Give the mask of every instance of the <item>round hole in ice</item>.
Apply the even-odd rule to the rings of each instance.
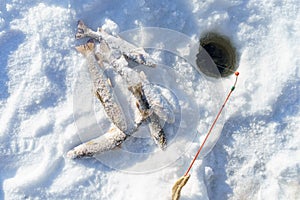
[[[237,54],[236,49],[233,45],[229,38],[225,36],[215,32],[206,32],[200,39],[200,44],[199,53],[197,57],[197,65],[202,72],[208,76],[215,77],[224,77],[228,76],[232,74],[236,71],[238,67],[237,62]],[[203,63],[200,56],[204,50],[210,55],[217,67],[212,69],[210,66]]]

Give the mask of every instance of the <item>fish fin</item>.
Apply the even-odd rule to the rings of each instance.
[[[88,28],[81,19],[80,21],[79,19],[77,27],[77,32],[75,36],[76,40],[77,39],[83,38],[87,36],[87,32]]]
[[[95,90],[95,95],[99,100],[102,104],[104,102],[103,99],[100,94],[96,91]]]
[[[136,106],[140,111],[140,105],[138,101],[136,101]]]
[[[126,54],[125,58],[134,62],[140,64],[150,67],[156,67],[156,63],[155,63],[154,59],[152,59],[148,53],[147,54],[143,48],[137,48],[132,51]]]
[[[90,52],[94,51],[95,45],[94,41],[91,39],[85,44],[81,45],[75,47],[77,51],[84,55],[86,55]]]

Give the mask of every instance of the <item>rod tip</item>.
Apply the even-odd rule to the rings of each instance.
[[[239,76],[239,72],[237,70],[235,73],[236,76]]]

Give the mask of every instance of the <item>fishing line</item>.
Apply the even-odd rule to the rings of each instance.
[[[219,111],[210,128],[205,138],[197,152],[189,167],[184,176],[187,176],[193,165],[195,161],[199,155],[207,140],[218,119],[222,112],[227,102],[230,97],[236,86],[236,85],[238,78],[239,72],[235,72],[236,77],[235,82],[227,96],[222,106]]]
[[[234,84],[231,88],[231,89],[226,98],[220,109],[211,126],[204,140],[198,150],[189,167],[184,175],[179,179],[177,181],[174,185],[172,189],[172,200],[177,200],[180,198],[180,194],[181,190],[187,182],[190,176],[190,174],[189,173],[193,165],[198,157],[206,142],[212,131],[222,112],[232,93],[235,89],[237,82],[239,74],[237,71],[234,73],[236,77]]]

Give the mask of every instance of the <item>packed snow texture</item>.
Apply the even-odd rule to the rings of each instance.
[[[194,91],[194,99],[188,101],[201,106],[198,123],[192,125],[191,130],[201,131],[201,136],[191,141],[189,146],[176,162],[149,173],[134,173],[126,172],[126,167],[136,165],[143,161],[134,158],[128,159],[123,169],[115,170],[94,159],[74,160],[66,158],[66,152],[81,143],[73,116],[73,93],[76,82],[84,64],[84,59],[73,48],[78,43],[74,38],[77,20],[82,19],[95,29],[99,26],[113,34],[135,28],[151,27],[163,27],[183,33],[198,41],[201,34],[213,30],[228,36],[236,46],[240,57],[239,67],[240,79],[221,121],[220,137],[216,145],[206,157],[197,160],[191,171],[191,178],[182,191],[182,199],[300,199],[300,94],[300,5],[298,0],[275,1],[247,0],[172,1],[162,0],[145,1],[141,0],[117,1],[113,0],[91,1],[31,1],[4,0],[0,2],[0,171],[0,199],[121,199],[125,200],[144,199],[170,199],[172,186],[179,177],[183,175],[214,117],[220,104],[214,94],[219,98],[226,95],[233,81],[233,76],[223,79],[224,91],[214,91],[213,83],[218,84],[219,80],[207,80],[207,88],[198,87],[202,82],[181,59],[166,59],[168,65],[181,76],[178,83],[188,91]],[[103,123],[104,129],[109,128],[109,121],[99,107],[97,112],[97,121]],[[154,51],[152,55],[158,60],[164,60],[162,53]],[[181,125],[190,126],[188,118],[184,118]],[[88,132],[89,138],[99,133]],[[192,104],[181,102],[182,107]],[[187,138],[194,133],[186,132]]]

